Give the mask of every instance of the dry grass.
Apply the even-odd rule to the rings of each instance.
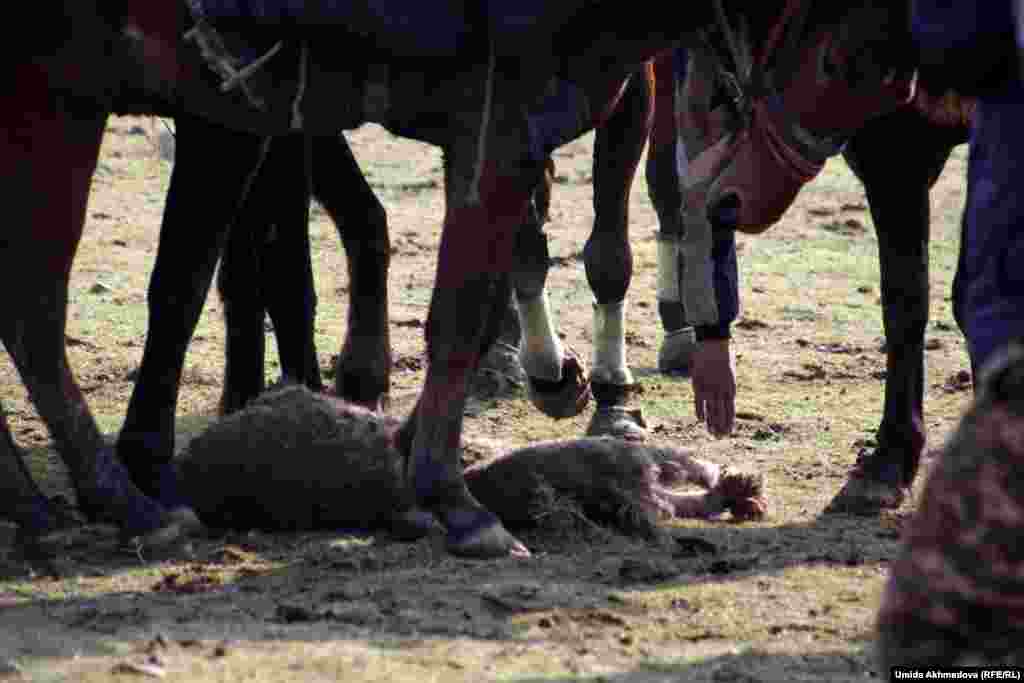
[[[819,516],[880,417],[883,362],[875,240],[862,193],[841,161],[834,161],[767,236],[740,239],[744,314],[735,336],[741,419],[735,436],[715,441],[694,421],[690,383],[655,372],[660,331],[655,304],[655,220],[641,174],[631,204],[636,268],[629,308],[630,362],[644,390],[639,399],[657,439],[694,448],[704,458],[763,471],[773,507],[770,520],[747,524],[679,522],[676,547],[641,546],[613,536],[569,538],[564,544],[546,544],[531,561],[466,562],[443,555],[434,538],[410,546],[342,534],[240,535],[197,544],[193,559],[143,563],[88,537],[68,551],[66,579],[31,578],[0,539],[0,668],[13,663],[32,681],[104,681],[145,675],[112,672],[123,663],[148,664],[171,681],[548,681],[860,681],[869,672],[871,626],[888,560],[893,555],[902,516],[862,519]],[[69,328],[71,361],[105,430],[115,433],[123,417],[144,338],[146,290],[169,169],[153,149],[145,120],[113,119],[94,189],[86,235],[75,267]],[[425,320],[442,208],[439,152],[368,127],[351,135],[355,151],[388,209],[397,256],[391,261],[392,321]],[[948,304],[963,196],[964,154],[957,151],[933,193],[932,310],[926,391],[927,429],[933,446],[941,442],[965,407],[969,395],[943,387],[968,362]],[[581,249],[591,221],[590,137],[561,149],[549,236],[552,256],[570,257]],[[181,434],[195,433],[215,413],[224,343],[219,302],[211,296],[189,353],[179,409]],[[554,423],[515,397],[481,402],[467,419],[467,434],[511,446],[583,434],[589,415]],[[345,263],[332,227],[318,211],[312,239],[320,305],[316,336],[324,366],[340,344],[345,314]],[[52,492],[65,487],[62,471],[7,359],[0,366],[0,382],[17,440],[31,449],[31,467]],[[550,274],[552,305],[569,342],[589,355],[590,298],[581,263],[569,257]],[[423,370],[407,369],[394,374],[395,412],[411,407]],[[393,326],[396,358],[421,358],[420,327]],[[276,380],[276,358],[270,357],[268,377]]]

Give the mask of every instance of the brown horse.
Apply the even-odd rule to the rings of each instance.
[[[155,543],[177,534],[182,523],[129,482],[104,447],[95,423],[67,365],[64,344],[68,275],[81,232],[91,175],[95,167],[105,116],[112,111],[148,113],[169,105],[242,130],[278,135],[298,128],[309,134],[328,134],[373,119],[398,132],[445,148],[446,212],[426,336],[430,366],[417,406],[403,425],[399,439],[417,501],[445,525],[451,552],[471,556],[526,555],[526,550],[467,490],[457,458],[468,380],[496,335],[509,290],[515,239],[549,151],[608,118],[630,75],[689,31],[712,23],[714,3],[692,2],[685,8],[652,4],[645,13],[627,13],[609,3],[566,3],[537,18],[522,45],[553,45],[558,49],[527,61],[508,52],[506,44],[482,30],[480,43],[451,60],[400,59],[345,31],[292,30],[286,45],[249,84],[265,107],[255,108],[243,92],[227,97],[197,51],[181,40],[189,24],[179,3],[124,0],[111,12],[90,3],[69,3],[64,12],[73,27],[55,49],[44,46],[6,66],[14,86],[4,108],[3,177],[13,189],[13,219],[4,233],[3,264],[9,291],[18,291],[2,319],[2,338],[71,471],[76,489],[94,516],[109,516],[129,533]],[[883,20],[897,25],[904,17],[900,9],[865,1],[820,6],[793,1],[743,9],[765,65],[773,58],[819,51],[820,26],[836,27],[851,20],[850,11],[889,10]],[[578,103],[578,125],[563,125],[546,137],[535,135],[529,102],[543,102],[552,84]],[[821,133],[812,110],[805,106],[794,119],[801,128]],[[815,75],[793,69],[804,95],[814,91]],[[5,478],[24,485],[24,471],[5,463]],[[876,96],[883,84],[880,78],[869,91],[849,89],[851,98]],[[854,52],[837,50],[833,60],[843,68]],[[844,46],[845,37],[832,29],[830,45]],[[17,518],[18,523],[48,530],[31,518]],[[788,36],[784,44],[770,36],[781,32]]]
[[[832,135],[832,142],[803,135],[804,144],[827,151],[830,144],[844,143],[843,154],[866,191],[878,238],[887,365],[883,415],[874,449],[862,452],[846,484],[827,508],[828,512],[876,513],[879,509],[899,507],[909,494],[925,445],[923,413],[924,373],[924,335],[928,317],[928,284],[929,192],[954,146],[966,142],[974,103],[927,81],[900,79],[896,71],[888,71],[886,80],[891,91],[908,86],[906,104],[888,114],[892,99],[859,102],[865,108],[819,106],[797,91],[784,101],[784,110],[811,111],[823,130],[850,131],[852,136]],[[700,54],[685,87],[682,130],[694,162],[686,181],[689,201],[700,207],[705,200],[712,206],[708,214],[687,215],[687,224],[710,233],[717,209],[728,209],[737,215],[742,230],[744,221],[755,226],[773,221],[792,199],[783,192],[766,193],[767,184],[752,184],[749,170],[773,168],[778,158],[757,159],[750,154],[771,147],[748,145],[751,134],[722,134],[722,123],[742,116],[751,98],[735,75],[735,57]],[[866,23],[859,33],[860,55],[847,75],[829,65],[827,49],[818,65],[826,87],[838,79],[864,79],[864,72],[878,71],[882,66],[906,61],[890,56],[904,47],[905,27],[880,24],[874,28]],[[689,261],[699,261],[701,241],[690,234],[683,244]],[[790,164],[793,177],[811,179],[821,165],[808,163],[802,171]],[[729,86],[739,89],[733,102],[714,95]],[[764,118],[762,135],[772,134],[775,114]],[[893,141],[898,139],[901,153],[894,158],[890,152]],[[690,292],[691,296],[712,296],[708,293]],[[870,114],[883,114],[869,121]]]

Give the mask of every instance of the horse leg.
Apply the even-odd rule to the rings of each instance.
[[[525,382],[527,377],[520,360],[523,331],[516,302],[518,297],[527,297],[531,291],[535,295],[537,282],[542,289],[546,281],[549,259],[546,240],[537,239],[536,234],[548,220],[555,170],[554,163],[550,156],[546,160],[541,183],[534,192],[526,218],[517,238],[516,257],[512,280],[514,284],[504,313],[497,339],[485,357],[481,360],[479,372],[495,372],[518,384]],[[541,320],[540,329],[554,329],[550,321]],[[524,239],[523,234],[531,237]]]
[[[289,179],[279,178],[272,187],[279,194],[284,194],[276,203],[276,229],[273,237],[260,244],[263,254],[264,296],[276,336],[283,381],[301,384],[315,391],[322,391],[323,385],[315,344],[314,329],[317,300],[311,260],[309,230],[313,141],[310,136],[291,136],[280,140],[288,143],[283,149],[271,150],[270,161],[274,161],[275,153],[283,153],[286,158],[272,167],[276,170],[290,169]],[[279,265],[285,266],[282,270],[276,270]]]
[[[399,444],[407,453],[408,479],[420,505],[432,511],[446,528],[448,549],[453,554],[478,557],[527,556],[528,550],[504,529],[500,521],[471,495],[464,480],[460,457],[463,416],[470,382],[482,356],[497,333],[508,297],[508,275],[512,268],[516,234],[543,171],[543,158],[530,157],[529,125],[512,82],[500,76],[506,71],[491,57],[481,113],[470,115],[454,113],[451,124],[452,142],[445,151],[446,211],[439,252],[437,274],[425,331],[429,362],[425,383],[415,408],[399,433]]]
[[[582,412],[590,398],[590,387],[581,364],[574,354],[566,351],[556,333],[545,286],[550,260],[546,237],[542,229],[542,220],[535,201],[531,200],[522,224],[516,234],[512,278],[521,334],[519,360],[526,377],[527,391],[531,403],[545,414],[556,419],[572,417]]]
[[[926,440],[923,419],[924,366],[924,340],[929,304],[928,251],[930,216],[928,191],[941,171],[953,146],[946,131],[933,125],[912,110],[907,109],[872,122],[852,139],[845,154],[849,164],[863,183],[878,236],[883,313],[887,353],[887,371],[883,415],[874,452],[863,451],[846,484],[826,508],[827,512],[877,513],[882,508],[898,508],[908,496]],[[895,162],[889,148],[893,139],[901,140],[899,160]]]
[[[335,365],[335,392],[343,398],[377,411],[386,407],[390,388],[391,354],[388,312],[388,272],[390,260],[390,245],[386,211],[366,180],[345,138],[340,136],[318,137],[312,152],[312,193],[335,223],[346,252],[349,278],[349,302],[346,337]]]
[[[265,159],[228,236],[218,275],[218,290],[223,301],[227,336],[225,379],[221,403],[222,415],[236,411],[264,391],[265,336],[264,332],[265,314],[269,313],[277,339],[282,374],[284,381],[300,383],[314,390],[322,389],[313,336],[316,303],[308,235],[309,187],[306,177],[308,151],[302,136],[281,136],[271,142]]]
[[[119,455],[142,490],[173,508],[183,502],[171,461],[174,451],[176,405],[187,348],[210,287],[214,270],[227,233],[265,154],[266,144],[262,138],[230,131],[184,115],[177,119],[176,161],[171,177],[160,234],[158,252],[148,291],[149,314],[147,336],[139,371],[117,447]],[[219,152],[215,155],[208,153],[213,147]]]
[[[657,304],[664,335],[658,356],[658,369],[665,373],[689,373],[691,360],[696,344],[694,328],[687,320],[681,289],[684,262],[680,246],[684,235],[682,183],[681,175],[686,167],[686,158],[677,129],[677,100],[680,85],[671,56],[654,61],[655,97],[654,120],[649,143],[646,171],[649,197],[658,217],[659,226],[657,260],[658,275],[657,286]]]
[[[272,217],[273,203],[265,194],[270,190],[277,199],[277,188],[267,178],[288,177],[297,171],[294,167],[277,170],[277,163],[283,160],[274,154],[284,142],[284,138],[275,138],[269,142],[267,154],[239,211],[232,219],[226,236],[217,277],[217,291],[221,300],[225,325],[225,363],[221,398],[219,402],[219,414],[226,415],[237,411],[265,390],[265,337],[264,328],[268,279],[265,271],[269,250],[264,248],[272,232],[278,229]],[[296,254],[278,255],[284,259],[294,258]]]
[[[46,89],[46,77],[29,65],[15,67],[10,99],[0,109],[4,122],[0,139],[0,175],[8,192],[9,219],[0,238],[0,285],[8,294],[0,320],[0,338],[11,356],[70,473],[79,506],[91,519],[114,522],[123,533],[151,546],[167,545],[180,535],[180,525],[163,507],[139,491],[107,447],[69,366],[65,343],[69,280],[73,259],[82,233],[91,179],[96,165],[107,113],[69,109]],[[28,529],[29,534],[50,531],[45,527]],[[31,520],[21,519],[22,524],[34,525]],[[6,460],[17,455],[10,450]]]
[[[595,297],[594,309],[592,387],[598,405],[587,431],[587,435],[607,435],[642,440],[646,435],[646,426],[639,410],[626,410],[629,392],[634,385],[634,379],[626,361],[625,328],[625,299],[633,273],[633,259],[628,233],[629,197],[636,171],[652,126],[654,85],[652,72],[650,68],[631,78],[614,112],[596,132],[593,160],[594,205],[595,217],[593,229],[583,251],[587,279]]]

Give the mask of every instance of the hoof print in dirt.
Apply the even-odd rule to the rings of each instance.
[[[390,530],[405,541],[428,535],[435,523],[431,515],[417,508],[404,483],[403,459],[394,442],[399,421],[293,385],[258,398],[240,412],[224,417],[193,440],[181,455],[181,472],[201,520],[213,528],[284,530],[343,529]],[[657,537],[659,521],[679,517],[710,518],[730,510],[736,519],[756,519],[766,511],[761,478],[724,469],[694,457],[688,451],[602,437],[540,443],[477,462],[466,469],[465,479],[473,495],[511,528],[611,528],[631,536]],[[686,484],[697,486],[702,492],[677,491],[676,487]]]
[[[527,377],[528,397],[532,404],[543,413],[554,419],[562,419],[574,417],[582,413],[591,399],[591,388],[584,363],[574,352],[567,350],[562,366],[562,379],[556,382]]]

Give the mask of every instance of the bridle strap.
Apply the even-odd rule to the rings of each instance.
[[[741,38],[746,33],[745,25],[741,24],[739,34],[731,24],[724,8],[723,0],[713,0],[717,25],[724,37],[727,49],[733,62],[733,70],[724,63],[705,33],[703,35],[707,50],[712,55],[719,82],[726,88],[736,110],[745,125],[750,125],[756,101],[764,102],[778,121],[786,125],[788,141],[817,163],[821,163],[841,150],[843,141],[835,138],[820,136],[803,128],[795,118],[785,111],[779,100],[781,86],[790,79],[800,56],[799,43],[805,29],[813,0],[787,0],[779,19],[772,27],[764,48],[755,57]],[[773,69],[767,67],[773,61]]]

